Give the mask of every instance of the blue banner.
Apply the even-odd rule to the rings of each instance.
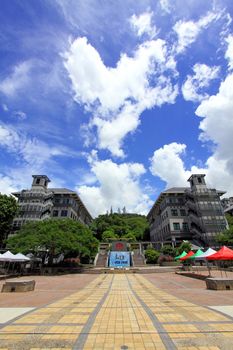
[[[109,267],[118,267],[120,268],[125,267],[130,267],[130,252],[120,251],[112,251],[111,253],[110,251],[109,262]]]

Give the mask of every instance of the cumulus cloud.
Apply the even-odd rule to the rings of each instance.
[[[145,169],[143,165],[138,163],[126,163],[118,164],[109,159],[105,160],[100,160],[96,157],[91,157],[90,160],[91,171],[95,176],[99,184],[98,186],[88,186],[84,185],[76,188],[81,197],[93,216],[106,212],[112,206],[115,211],[118,208],[126,207],[128,212],[148,213],[147,212],[152,203],[150,200],[148,195],[144,194],[140,186],[140,177],[145,173]]]
[[[141,113],[146,109],[161,105],[164,103],[174,103],[176,97],[178,93],[177,86],[172,84],[171,79],[164,74],[168,71],[175,71],[175,62],[173,58],[169,53],[165,41],[160,39],[147,41],[141,44],[131,57],[123,53],[114,68],[105,65],[96,49],[88,43],[86,38],[78,38],[71,43],[70,50],[65,55],[65,66],[71,79],[74,92],[74,98],[78,103],[82,104],[95,115],[90,124],[97,126],[98,136],[98,144],[99,148],[107,148],[115,155],[123,157],[124,153],[121,148],[122,140],[129,132],[133,132],[139,124],[139,118]],[[115,138],[114,145],[110,147],[109,138],[110,140],[113,134]],[[128,113],[129,109],[133,116]]]
[[[157,33],[156,28],[153,24],[152,26],[152,20],[153,12],[146,12],[138,16],[135,15],[135,14],[130,18],[130,22],[133,28],[139,37],[144,36],[142,35],[147,34],[150,38],[154,38],[155,37]]]
[[[30,61],[25,61],[13,67],[12,71],[6,78],[1,81],[0,82],[0,92],[1,92],[10,97],[13,97],[17,92],[28,84],[30,77],[30,73],[32,66],[32,61],[28,60]]]
[[[229,35],[226,40],[226,41],[228,45],[225,55],[225,57],[228,61],[229,62],[228,64],[229,70],[233,69],[233,35]]]
[[[233,195],[233,183],[232,179],[233,169],[233,137],[232,139],[233,131],[233,74],[229,74],[226,78],[220,85],[218,93],[203,100],[196,110],[196,115],[202,118],[199,127],[201,131],[200,140],[203,142],[211,141],[214,146],[213,154],[207,160],[203,168],[194,166],[186,170],[182,157],[187,145],[174,143],[165,146],[155,151],[151,161],[151,172],[156,176],[158,176],[166,182],[168,186],[180,185],[181,186],[185,184],[185,179],[187,179],[191,173],[206,173],[208,183],[213,187],[228,191],[227,196]]]
[[[177,53],[181,53],[185,51],[185,49],[193,43],[197,38],[203,29],[207,28],[210,23],[220,18],[221,14],[222,13],[218,14],[213,12],[208,12],[205,16],[201,17],[197,22],[191,21],[186,21],[180,20],[174,25],[173,29],[176,33],[178,38],[178,43],[175,49]]]
[[[184,155],[186,149],[186,145],[173,142],[173,143],[166,145],[155,151],[150,161],[151,163],[150,170],[153,175],[159,177],[167,183],[167,187],[181,186],[185,185],[190,175],[190,171],[186,171],[184,168],[184,164],[182,160],[182,155]]]
[[[233,172],[233,155],[232,151],[233,145],[232,137],[233,133],[233,88],[232,90],[233,82],[233,74],[231,74],[220,84],[219,92],[215,95],[211,96],[200,104],[196,111],[197,115],[203,118],[201,122],[200,121],[201,137],[200,135],[202,141],[210,140],[214,142],[217,146],[216,151],[215,151],[218,156],[218,158],[228,160],[229,167]]]
[[[188,75],[186,80],[182,86],[182,93],[185,100],[195,102],[200,101],[208,97],[208,95],[204,92],[204,88],[208,87],[210,84],[211,80],[215,79],[218,77],[220,69],[216,66],[210,67],[205,64],[202,64],[198,63],[194,65],[193,70],[194,74],[193,76],[189,75]]]

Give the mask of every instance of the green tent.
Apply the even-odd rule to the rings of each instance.
[[[188,259],[193,260],[197,257],[203,254],[204,253],[201,249],[197,249],[199,250],[193,255],[188,258]]]
[[[183,251],[181,254],[174,258],[174,260],[177,260],[187,255],[187,252]]]

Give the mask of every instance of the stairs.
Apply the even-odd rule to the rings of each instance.
[[[95,267],[105,267],[107,266],[108,254],[109,248],[109,244],[107,243],[100,243],[98,256],[95,265]]]
[[[96,265],[94,266],[99,267],[106,267],[108,256],[107,252],[103,253],[99,253],[96,263]]]
[[[138,267],[145,266],[144,257],[143,255],[138,252],[134,252],[133,256],[132,257],[133,265],[134,267]]]

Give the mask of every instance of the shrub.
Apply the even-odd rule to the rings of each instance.
[[[147,250],[145,252],[145,256],[147,263],[151,264],[156,263],[157,263],[157,261],[160,255],[160,252],[157,251],[153,248],[147,248]]]
[[[158,263],[160,264],[164,262],[173,262],[174,260],[174,258],[172,256],[168,255],[161,255],[158,259]]]
[[[161,253],[162,251],[163,255],[167,255],[174,256],[176,255],[176,249],[175,249],[170,245],[164,245],[161,250]]]

